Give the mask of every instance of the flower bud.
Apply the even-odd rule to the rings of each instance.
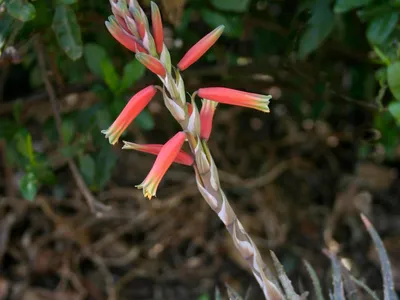
[[[160,12],[158,7],[157,4],[152,1],[151,4],[152,27],[153,31],[153,35],[157,52],[159,54],[161,54],[163,49],[163,42],[164,38],[162,20]]]
[[[137,52],[143,52],[147,53],[147,51],[142,45],[140,41],[134,36],[129,34],[120,27],[117,22],[114,16],[110,16],[108,21],[104,22],[108,30],[117,41],[128,49],[136,53]]]
[[[143,53],[138,53],[134,56],[136,56],[137,60],[143,64],[144,66],[157,75],[158,75],[164,78],[166,74],[166,71],[164,67],[160,61],[154,57],[150,55]]]
[[[221,35],[224,29],[224,25],[221,25],[208,34],[199,41],[193,46],[189,50],[180,61],[177,66],[182,71],[186,69],[194,63],[210,49],[215,43]]]
[[[212,130],[213,118],[218,102],[212,101],[205,99],[203,99],[202,106],[200,113],[201,127],[200,137],[203,139],[208,140],[210,136]]]

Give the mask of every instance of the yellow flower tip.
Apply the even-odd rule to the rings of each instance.
[[[101,130],[101,133],[104,134],[106,139],[108,139],[110,144],[115,145],[118,141],[118,136],[112,134],[112,132],[108,129],[106,130]]]
[[[149,192],[146,190],[144,192],[144,196],[150,200],[151,200],[153,196],[156,196],[154,195],[153,195]]]
[[[154,196],[155,198],[156,194],[151,192],[151,191],[143,186],[143,184],[138,185],[134,186],[138,189],[143,189],[143,193],[144,197],[149,199],[150,201]]]

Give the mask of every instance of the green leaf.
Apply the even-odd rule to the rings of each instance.
[[[2,50],[4,45],[5,45],[8,35],[13,25],[14,19],[10,16],[7,14],[3,14],[1,18],[0,19],[0,55],[2,54]]]
[[[397,23],[399,19],[399,14],[394,11],[389,13],[379,16],[374,17],[371,21],[368,26],[366,35],[370,43],[375,44],[380,44],[384,43],[395,28]]]
[[[309,21],[309,25],[303,34],[300,39],[299,46],[299,54],[300,58],[305,58],[312,52],[318,48],[331,33],[334,27],[334,15],[331,10],[329,5],[329,1],[325,0],[320,0],[315,3],[311,9],[312,15]]]
[[[87,69],[84,63],[83,63],[79,60],[75,61],[70,59],[65,59],[65,57],[60,57],[59,63],[60,71],[61,69],[63,75],[65,76],[69,83],[80,83],[84,80],[86,75]]]
[[[15,122],[5,118],[1,118],[0,123],[0,140],[2,139],[6,140],[11,139],[14,135],[17,128],[17,124]]]
[[[82,55],[82,44],[80,28],[77,21],[74,11],[70,7],[63,5],[57,5],[55,13],[53,20],[52,28],[57,38],[58,42],[61,47],[69,57],[73,60],[79,59]]]
[[[337,13],[344,13],[349,11],[355,8],[357,8],[365,6],[371,3],[372,3],[373,0],[336,0],[336,2],[334,8],[334,12]]]
[[[368,6],[357,11],[357,14],[362,22],[365,22],[375,17],[382,16],[390,13],[393,11],[393,7],[387,3],[384,4]]]
[[[21,100],[17,100],[14,104],[12,108],[13,110],[13,116],[15,120],[18,124],[22,124],[21,118],[22,112],[23,107],[22,102]]]
[[[34,4],[36,12],[36,16],[34,19],[29,25],[30,28],[34,28],[34,30],[38,32],[38,31],[42,32],[46,31],[50,26],[51,28],[52,21],[54,14],[54,10],[52,7],[50,10],[48,1],[33,1],[33,6]]]
[[[35,159],[32,141],[32,137],[31,137],[30,133],[23,129],[16,133],[16,146],[19,153],[20,153],[29,160],[31,164],[35,164]]]
[[[250,3],[250,0],[229,0],[231,1],[223,0],[211,0],[211,3],[218,9],[226,11],[239,12],[243,12],[247,11]]]
[[[394,101],[388,105],[388,109],[389,111],[393,116],[396,120],[396,121],[400,126],[400,102]]]
[[[123,72],[122,80],[120,88],[120,93],[122,93],[130,87],[138,80],[144,76],[146,68],[145,68],[143,64],[136,60],[132,60],[132,61],[125,65]]]
[[[140,128],[146,131],[149,131],[153,129],[155,125],[154,120],[152,116],[148,111],[149,110],[144,110],[135,118],[134,123]]]
[[[29,74],[29,81],[31,86],[36,88],[42,86],[43,84],[43,80],[41,75],[41,71],[38,65],[35,65]]]
[[[26,0],[9,0],[6,4],[7,10],[10,15],[15,18],[23,22],[26,22],[31,20],[35,18],[36,14],[36,11],[34,5],[30,3]]]
[[[37,193],[38,189],[38,182],[33,172],[29,172],[23,176],[20,181],[19,185],[22,196],[26,199],[30,201],[33,201]]]
[[[102,129],[107,128],[112,122],[113,121],[111,117],[109,109],[106,107],[98,110],[95,115],[97,126]]]
[[[54,184],[57,182],[56,177],[51,168],[50,164],[46,161],[42,159],[43,160],[39,161],[36,165],[30,166],[30,170],[32,171],[39,182],[49,184]]]
[[[69,145],[61,148],[60,151],[61,155],[66,158],[72,158],[77,155],[83,151],[81,146],[77,145]]]
[[[95,167],[95,162],[93,158],[89,155],[87,154],[79,158],[79,162],[80,170],[86,182],[90,185],[94,183],[96,166]]]
[[[120,85],[120,78],[118,74],[115,69],[114,65],[113,65],[111,61],[112,60],[106,59],[101,62],[101,68],[103,73],[103,77],[108,87],[115,93],[117,93]]]
[[[206,294],[204,293],[198,297],[197,300],[210,300],[210,297]]]
[[[62,132],[63,138],[65,143],[68,144],[71,142],[75,135],[76,129],[75,123],[70,119],[64,119],[62,123]]]
[[[117,160],[117,156],[108,143],[106,139],[102,139],[103,143],[101,146],[101,150],[96,158],[96,181],[95,181],[97,189],[102,189],[109,181],[112,175],[112,172],[116,164]]]
[[[104,48],[97,44],[93,43],[89,43],[84,46],[84,58],[87,65],[91,72],[97,76],[103,78],[103,71],[101,65],[102,61],[106,59],[108,59],[106,50]]]
[[[397,61],[390,65],[387,69],[387,77],[388,83],[390,90],[395,98],[399,101],[400,101],[400,61]]]
[[[224,14],[214,11],[206,9],[202,9],[201,14],[202,18],[210,27],[214,28],[220,25],[224,25],[225,27],[224,31],[224,35],[231,37],[235,37],[237,38],[241,36],[243,31],[243,24],[242,19],[232,15],[233,14]]]

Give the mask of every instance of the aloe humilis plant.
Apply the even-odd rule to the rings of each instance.
[[[137,188],[142,189],[144,196],[150,199],[156,195],[158,185],[173,162],[193,167],[198,188],[205,200],[223,222],[231,236],[234,244],[241,255],[248,263],[264,294],[266,299],[299,299],[303,297],[296,294],[276,256],[272,252],[272,258],[277,269],[282,289],[269,268],[264,262],[256,245],[243,227],[228,201],[221,187],[217,169],[207,143],[211,133],[213,118],[218,103],[222,103],[256,109],[265,112],[269,112],[269,101],[272,96],[245,92],[222,87],[211,87],[201,88],[193,93],[187,103],[185,85],[181,73],[193,64],[214,45],[223,32],[225,26],[219,26],[204,37],[191,48],[178,63],[176,67],[172,66],[169,52],[163,40],[163,26],[159,9],[155,3],[151,2],[151,29],[147,16],[136,0],[110,0],[111,7],[113,14],[106,23],[106,27],[115,39],[128,49],[135,53],[136,58],[140,62],[160,79],[162,85],[158,86],[152,85],[145,88],[132,97],[112,125],[106,130],[102,131],[111,144],[117,143],[122,133],[152,99],[159,90],[162,94],[165,105],[182,129],[163,145],[154,144],[142,145],[124,141],[123,149],[130,149],[157,155],[156,161],[145,179]],[[194,101],[197,96],[202,99],[202,105],[200,113]],[[184,152],[181,148],[186,141],[189,145],[191,153]]]

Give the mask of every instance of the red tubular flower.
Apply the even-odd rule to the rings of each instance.
[[[152,168],[149,173],[145,179],[141,184],[136,186],[136,187],[143,190],[143,195],[149,199],[156,195],[157,188],[163,177],[168,169],[176,158],[186,138],[185,132],[179,132],[173,137],[162,147]]]
[[[143,52],[147,53],[147,50],[143,47],[141,45],[139,41],[137,41],[135,37],[129,34],[122,29],[118,24],[114,16],[110,16],[109,21],[104,22],[108,30],[117,41],[128,49],[136,53],[137,52]]]
[[[111,126],[106,130],[101,131],[109,140],[110,144],[115,144],[123,132],[128,126],[135,118],[147,105],[154,96],[157,90],[154,86],[148,86],[133,96],[129,101],[117,118]]]
[[[136,57],[138,60],[140,62],[147,68],[154,73],[164,78],[166,74],[166,70],[162,63],[157,59],[150,55],[143,53],[138,53],[137,52]]]
[[[200,137],[203,139],[208,140],[211,134],[213,118],[218,102],[212,101],[203,98],[203,102],[202,107],[200,113],[201,126]]]
[[[268,105],[271,98],[271,95],[264,95],[246,92],[241,91],[222,87],[211,87],[209,88],[202,88],[198,90],[199,97],[222,103],[227,104],[234,105],[251,108],[265,112],[270,112]]]
[[[221,35],[224,29],[224,25],[221,25],[205,36],[200,40],[193,46],[189,50],[180,61],[177,66],[182,71],[186,69],[195,62],[205,53],[212,47]]]
[[[164,145],[160,144],[150,144],[142,145],[125,141],[123,141],[125,145],[121,148],[124,149],[129,149],[151,154],[158,155]],[[180,150],[175,159],[174,162],[185,165],[189,166],[193,165],[194,160],[192,156],[184,151]]]
[[[152,23],[153,35],[156,47],[157,53],[161,55],[163,48],[163,42],[164,38],[162,20],[160,12],[158,7],[155,2],[151,2],[151,11]]]

